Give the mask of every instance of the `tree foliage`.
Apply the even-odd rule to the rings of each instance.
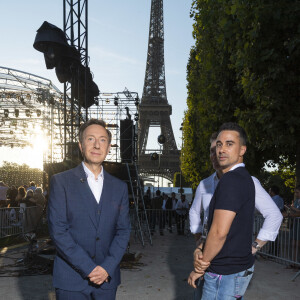
[[[193,2],[191,14],[194,20],[193,31],[195,45],[191,50],[187,69],[188,91],[187,109],[183,125],[183,135],[184,143],[183,147],[182,164],[183,173],[190,179],[194,186],[212,171],[209,160],[209,136],[224,122],[232,121],[237,122],[246,129],[250,142],[247,150],[246,161],[247,167],[253,175],[258,176],[266,162],[283,163],[296,167],[296,176],[300,179],[300,70],[300,2],[295,0],[262,1],[254,0],[233,0],[229,1],[221,0],[213,1],[197,0]]]

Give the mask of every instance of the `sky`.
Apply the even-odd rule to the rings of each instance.
[[[129,91],[138,92],[140,99],[142,95],[146,65],[151,4],[151,0],[88,0],[88,48],[90,60],[89,68],[94,75],[94,79],[101,92],[121,92],[126,87]],[[63,29],[63,0],[53,0],[49,1],[39,0],[11,0],[9,1],[1,1],[0,6],[1,15],[0,22],[1,39],[0,56],[0,66],[11,68],[27,72],[50,79],[63,92],[63,85],[58,82],[54,70],[46,70],[43,54],[32,47],[36,35],[36,31],[45,20]],[[193,21],[190,17],[190,11],[192,0],[164,0],[164,32],[165,42],[164,46],[167,99],[172,108],[171,121],[177,145],[181,149],[181,133],[180,128],[186,106],[187,91],[186,70],[190,50],[194,43],[192,35],[192,27]],[[20,163],[24,162],[34,167],[42,167],[42,156],[31,157],[30,152],[8,149],[1,147],[0,152],[0,165],[4,159]]]

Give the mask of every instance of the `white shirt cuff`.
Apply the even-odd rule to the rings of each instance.
[[[278,234],[278,232],[272,232],[265,230],[262,228],[261,228],[257,236],[257,239],[264,241],[275,241],[276,238]]]

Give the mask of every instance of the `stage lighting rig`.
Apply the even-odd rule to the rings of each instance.
[[[62,83],[71,82],[71,89],[75,99],[77,99],[80,106],[87,108],[95,104],[95,97],[99,96],[100,91],[99,91],[98,87],[94,81],[89,67],[81,65],[81,55],[75,46],[69,45],[65,33],[58,27],[45,21],[37,31],[36,37],[33,46],[37,50],[45,54],[44,56],[47,69],[53,69],[54,67],[58,80]]]

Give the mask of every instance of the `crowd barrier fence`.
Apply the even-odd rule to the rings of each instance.
[[[41,222],[42,218],[43,209],[38,206],[33,206],[31,207],[18,207],[4,208],[0,208],[0,238],[12,236],[25,234],[36,230],[38,223]]]

